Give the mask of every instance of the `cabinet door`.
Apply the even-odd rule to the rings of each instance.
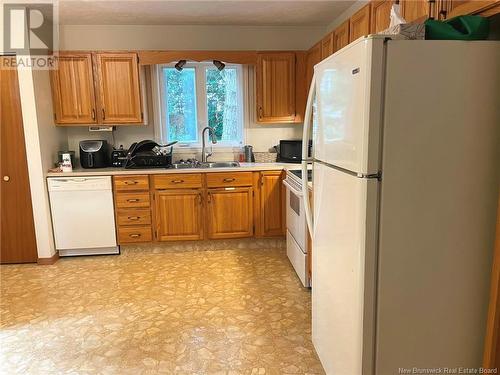
[[[425,21],[428,17],[434,16],[434,2],[430,2],[427,0],[400,0],[401,12],[404,19],[408,22],[421,22]]]
[[[349,43],[357,39],[370,33],[370,4],[367,4],[353,15],[349,20]]]
[[[261,232],[263,236],[280,236],[284,234],[284,216],[284,190],[282,182],[282,175],[281,171],[268,171],[264,172],[261,172],[260,181],[260,198],[261,210],[260,214],[261,228]]]
[[[173,190],[155,191],[156,232],[156,238],[160,241],[191,240],[198,240],[203,238],[203,234],[202,217],[203,213],[202,200],[202,190],[189,190]]]
[[[333,52],[335,52],[348,45],[349,43],[349,20],[346,20],[338,27],[334,30],[333,35]]]
[[[475,0],[442,0],[439,6],[440,6],[439,19],[449,19],[458,16],[462,15],[475,14],[480,14],[486,16],[490,16],[496,14],[500,12],[500,0],[491,0],[487,1]]]
[[[253,191],[251,187],[241,187],[239,188],[231,188],[209,189],[207,193],[207,211],[208,229],[207,227],[208,238],[213,239],[238,238],[253,236],[253,210],[252,203]]]
[[[389,27],[390,19],[390,14],[392,6],[395,2],[392,0],[372,0],[371,5],[371,9],[370,24],[371,22],[370,31],[372,33],[377,33],[386,29]]]
[[[136,53],[97,53],[96,60],[99,89],[100,110],[101,122],[107,124],[116,124],[139,123],[143,121],[139,79],[138,62]]]
[[[264,53],[258,53],[256,72],[256,90],[257,112],[257,121],[261,123],[292,123],[295,119],[295,53],[286,52]]]
[[[94,85],[91,53],[73,54],[67,54],[61,53],[57,60],[59,68],[51,72],[52,84],[53,101],[55,116],[55,122],[62,125],[81,124],[92,124],[96,123],[96,107],[94,91]]]
[[[322,39],[321,44],[321,56],[322,60],[333,54],[333,33],[330,33]]]
[[[319,42],[313,46],[307,53],[307,60],[306,65],[307,63],[306,72],[306,76],[307,92],[309,89],[310,85],[314,71],[314,66],[322,60],[321,49],[321,42]]]

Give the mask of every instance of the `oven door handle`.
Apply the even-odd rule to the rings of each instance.
[[[301,190],[297,190],[297,188],[293,186],[285,179],[284,181],[283,179],[283,184],[292,192],[297,196],[300,197],[304,196],[303,195]]]

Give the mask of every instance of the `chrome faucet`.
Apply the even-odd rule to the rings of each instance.
[[[202,150],[201,161],[203,162],[207,162],[207,158],[212,155],[212,149],[211,147],[211,151],[207,153],[205,150],[206,149],[205,136],[206,131],[208,131],[211,139],[212,144],[216,144],[217,142],[215,131],[212,127],[208,126],[202,129]]]

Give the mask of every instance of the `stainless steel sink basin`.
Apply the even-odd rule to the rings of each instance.
[[[240,167],[240,163],[238,162],[208,162],[204,163],[195,164],[185,163],[175,163],[171,165],[172,170],[173,169],[182,169],[203,168],[229,168]]]
[[[238,162],[209,162],[205,163],[201,163],[200,166],[202,168],[229,168],[240,167],[240,163]]]

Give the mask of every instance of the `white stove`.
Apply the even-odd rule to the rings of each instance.
[[[302,174],[301,170],[288,170],[286,178],[283,182],[286,187],[286,225],[287,255],[300,280],[305,287],[310,287],[310,277],[308,267],[307,234],[307,225],[304,210],[301,187],[303,183],[308,183],[302,180]],[[308,181],[313,176],[308,172]]]

